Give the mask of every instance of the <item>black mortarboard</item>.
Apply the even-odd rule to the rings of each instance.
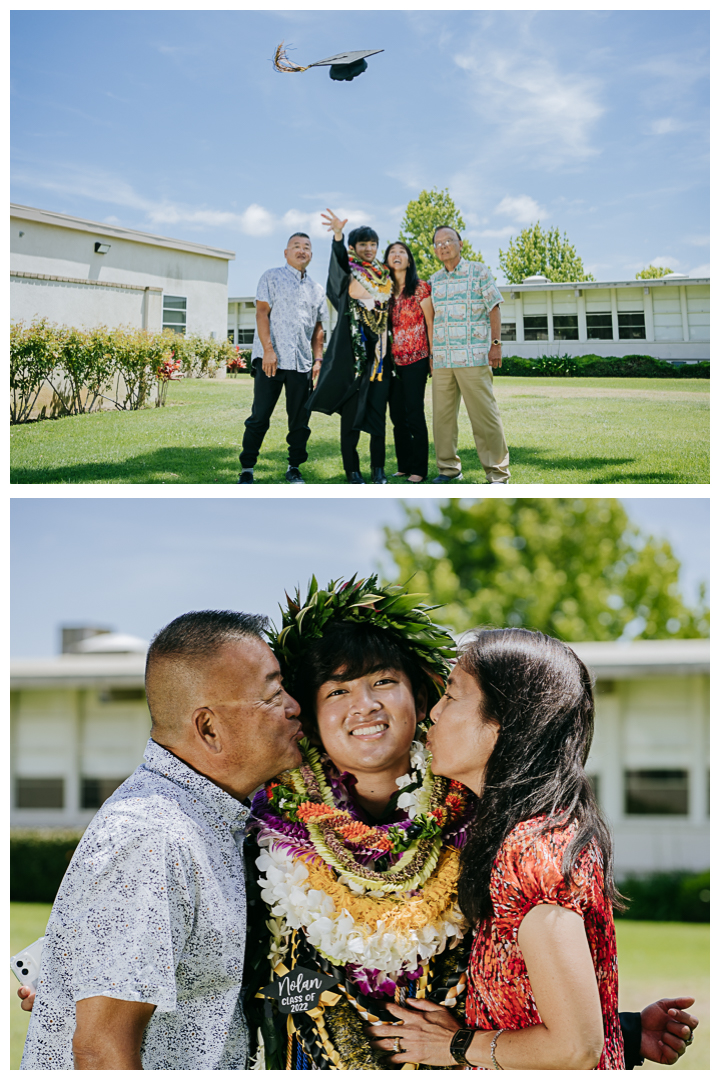
[[[330,78],[337,81],[350,81],[367,70],[368,65],[365,58],[379,53],[385,50],[374,50],[358,51],[342,53],[304,67],[292,64],[288,59],[282,43],[276,51],[273,63],[276,70],[284,73],[306,71],[313,67],[330,66]]]

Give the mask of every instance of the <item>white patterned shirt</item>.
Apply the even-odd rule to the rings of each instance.
[[[255,299],[270,305],[270,332],[273,348],[277,357],[279,369],[309,373],[313,365],[311,339],[317,323],[322,322],[327,313],[324,288],[305,274],[287,264],[264,272],[258,284]],[[256,327],[252,349],[252,358],[263,357],[263,347]]]
[[[148,741],[143,763],[100,809],[88,827],[72,859],[55,900],[45,936],[37,992],[21,1066],[24,1070],[72,1070],[76,1001],[97,995],[157,1005],[143,1036],[141,1056],[144,1069],[179,1070],[245,1069],[247,1050],[247,1028],[242,1010],[241,993],[246,931],[246,902],[242,846],[249,809],[152,740]]]
[[[483,264],[462,259],[452,271],[442,268],[430,277],[434,310],[433,339],[433,366],[439,368],[475,367],[489,365],[488,353],[491,342],[489,314],[492,309],[504,300],[489,269]]]

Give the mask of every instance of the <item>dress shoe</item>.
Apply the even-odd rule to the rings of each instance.
[[[464,480],[462,473],[460,473],[456,476],[448,476],[444,474],[440,474],[434,478],[431,482],[435,484],[444,484]]]
[[[298,467],[289,466],[286,472],[285,477],[286,481],[292,484],[305,484],[305,482]]]
[[[252,470],[243,470],[239,477],[238,484],[250,484],[254,483],[254,476]]]
[[[372,470],[372,484],[387,484],[388,482],[383,467],[374,467]]]
[[[360,472],[352,472],[347,475],[347,479],[348,483],[353,484],[364,484],[365,482]]]

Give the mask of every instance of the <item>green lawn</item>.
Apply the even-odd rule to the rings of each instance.
[[[709,483],[709,384],[708,380],[525,378],[498,376],[495,385],[510,448],[512,483]],[[233,484],[237,482],[239,445],[252,397],[251,379],[244,377],[222,381],[181,382],[171,385],[167,408],[127,413],[109,412],[11,427],[11,479],[13,483]],[[339,418],[313,414],[309,461],[302,469],[307,483],[344,483],[339,450]],[[279,402],[256,469],[256,483],[282,483],[287,465],[284,406]],[[460,453],[466,482],[484,482],[463,406],[460,427]],[[369,474],[368,436],[361,436],[361,467]],[[391,431],[388,426],[388,476],[396,470]],[[426,412],[431,417],[429,388]]]
[[[658,998],[684,994],[696,997],[693,1011],[701,1021],[693,1046],[675,1068],[709,1069],[709,926],[704,924],[655,923],[620,920],[617,925],[620,979],[620,1010],[636,1011]],[[51,905],[12,903],[11,908],[11,955],[43,934]],[[16,994],[18,982],[10,973],[11,1069],[18,1069],[29,1016],[21,1010]],[[645,1064],[644,1068],[662,1068]]]

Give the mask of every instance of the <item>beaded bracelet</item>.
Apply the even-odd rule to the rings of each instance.
[[[495,1034],[491,1043],[490,1050],[491,1061],[495,1069],[504,1071],[502,1066],[498,1062],[496,1058],[495,1051],[496,1045],[500,1036],[505,1029],[501,1029]]]

